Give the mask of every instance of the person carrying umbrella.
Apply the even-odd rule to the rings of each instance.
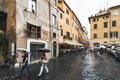
[[[48,53],[44,53],[48,51],[43,50],[38,50],[42,52],[41,61],[42,59],[42,64],[40,68],[39,74],[36,76],[39,77],[42,75],[44,68],[45,68],[47,75],[49,71],[47,66],[48,60],[47,56],[45,55]]]
[[[27,51],[23,50],[20,51],[23,53],[23,58],[22,65],[18,73],[17,79],[18,78],[20,78],[25,67],[26,67],[28,75],[30,75],[30,70],[28,64],[28,55]]]

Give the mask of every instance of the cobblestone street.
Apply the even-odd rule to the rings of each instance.
[[[77,54],[75,55],[71,55],[60,58],[55,59],[50,61],[48,65],[49,71],[50,71],[48,75],[48,80],[119,80],[120,78],[119,74],[120,66],[119,68],[120,64],[120,63],[116,61],[115,60],[113,57],[107,54],[100,55],[92,53],[91,54],[83,55]],[[6,66],[2,67],[1,66],[0,76],[0,80],[15,80],[14,77],[15,77],[17,73],[17,69],[5,69],[8,67]],[[36,77],[39,71],[40,64],[38,65],[39,64],[35,64],[30,66],[31,72],[32,75],[29,77],[25,76],[25,74],[23,74],[23,77],[19,80],[42,80]]]

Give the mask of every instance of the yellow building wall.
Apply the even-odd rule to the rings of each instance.
[[[110,9],[109,11],[110,13],[108,16],[110,17],[106,19],[102,19],[104,18],[102,17],[106,15],[98,16],[94,17],[96,16],[90,18],[90,24],[91,22],[90,27],[90,41],[92,44],[95,43],[100,43],[101,45],[105,43],[104,42],[110,43],[114,44],[111,42],[115,42],[113,41],[118,42],[120,43],[120,13],[119,15],[120,11],[120,6],[118,9],[119,14],[118,12],[118,16],[113,16],[113,10]],[[110,38],[110,32],[113,32],[116,31],[118,32],[118,38]],[[112,27],[112,21],[116,21],[116,27]],[[108,22],[108,27],[106,28],[104,28],[104,22]],[[107,32],[108,33],[108,37],[106,38],[104,38],[104,32]],[[100,18],[99,19],[99,21],[93,22],[93,18]],[[94,39],[94,37],[93,39],[95,32],[97,34],[97,38]],[[97,29],[94,29],[94,24],[97,24]]]

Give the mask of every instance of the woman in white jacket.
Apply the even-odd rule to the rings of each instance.
[[[40,77],[42,74],[44,67],[46,69],[46,73],[50,72],[49,71],[47,65],[49,59],[47,58],[46,53],[43,52],[41,57],[42,59],[42,63],[39,74],[38,73],[37,77]]]

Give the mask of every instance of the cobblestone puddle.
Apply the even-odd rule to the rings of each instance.
[[[95,69],[94,70],[95,61],[94,56],[91,55],[91,54],[87,54],[89,55],[85,56],[83,64],[87,65],[83,67],[83,70],[82,75],[84,79],[85,80],[105,80],[103,79],[97,75],[97,73]]]

